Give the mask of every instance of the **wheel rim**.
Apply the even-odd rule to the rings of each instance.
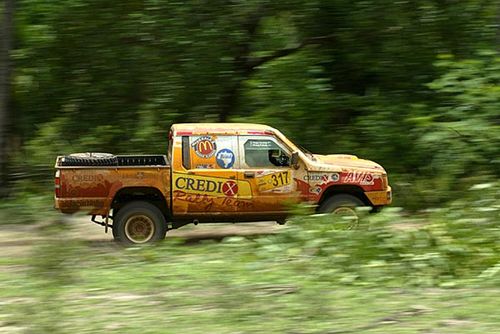
[[[356,212],[354,207],[350,207],[342,206],[344,207],[339,207],[334,210],[333,209],[332,215],[333,214],[338,218],[336,223],[337,227],[341,228],[342,229],[354,229],[358,226],[359,220],[358,214]]]
[[[125,233],[128,239],[135,243],[145,243],[149,241],[153,236],[155,228],[153,220],[147,216],[143,215],[134,215],[127,220],[125,224]]]

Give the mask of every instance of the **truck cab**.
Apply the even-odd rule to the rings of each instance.
[[[368,206],[376,209],[391,203],[392,195],[385,170],[379,164],[350,155],[316,155],[301,149],[277,130],[265,125],[241,123],[174,124],[170,129],[168,151],[163,164],[150,165],[99,163],[97,158],[95,164],[66,166],[64,161],[72,161],[71,156],[59,157],[56,163],[56,207],[65,212],[85,209],[93,216],[93,222],[99,214],[103,218],[100,223],[112,228],[115,239],[129,243],[139,243],[163,239],[167,230],[190,223],[219,222],[241,222],[265,220],[283,222],[286,218],[293,203],[305,202],[316,204],[318,212],[342,214],[355,214],[353,208],[357,206]],[[83,199],[88,203],[95,203],[87,207],[78,205],[76,201]],[[95,197],[96,192],[90,189],[99,189],[99,200]],[[134,230],[140,238],[133,238]],[[73,210],[63,210],[69,205]],[[162,160],[156,157],[155,162]]]
[[[291,203],[304,202],[312,202],[318,204],[318,210],[325,210],[322,206],[328,198],[336,194],[350,195],[356,198],[358,205],[377,207],[389,204],[391,200],[391,190],[388,184],[386,171],[379,164],[350,155],[315,155],[302,150],[277,130],[265,125],[247,124],[179,124],[173,126],[171,132],[173,152],[171,159],[173,174],[172,178],[173,208],[174,215],[187,215],[212,217],[214,213],[247,219],[274,218],[286,215]]]

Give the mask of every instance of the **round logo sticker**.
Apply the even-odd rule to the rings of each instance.
[[[222,168],[226,169],[231,168],[234,164],[235,160],[235,156],[233,152],[229,149],[223,149],[218,152],[217,151],[216,158],[217,164]]]
[[[233,197],[237,194],[238,190],[238,186],[236,182],[234,181],[226,181],[222,186],[222,191],[226,196]]]
[[[216,144],[214,140],[210,137],[208,136],[204,136],[195,140],[192,144],[192,146],[198,156],[202,158],[209,158],[213,156],[215,154],[216,150]]]

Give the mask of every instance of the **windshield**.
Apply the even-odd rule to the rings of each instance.
[[[291,150],[299,149],[300,151],[310,159],[314,161],[317,161],[317,158],[314,157],[314,154],[304,147],[293,142],[293,141],[286,137],[282,134],[279,131],[275,130],[277,132],[278,138],[282,138],[282,141],[284,138],[285,142],[289,141],[287,145],[290,146],[291,143]]]
[[[314,161],[318,160],[314,157],[314,154],[307,149],[301,145],[295,144],[302,152],[303,153],[308,156],[308,157]]]

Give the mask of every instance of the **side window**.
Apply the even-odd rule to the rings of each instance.
[[[173,143],[174,139],[173,136],[173,132],[171,129],[169,132],[168,140],[167,155],[168,163],[171,163],[172,159],[172,155],[173,153],[172,151],[173,147]]]
[[[182,164],[185,169],[190,169],[191,167],[190,152],[189,141],[189,137],[187,136],[183,136],[182,139]]]
[[[189,141],[184,147],[184,140],[183,143],[183,153],[185,146],[188,157],[183,155],[183,165],[188,169],[224,169],[237,168],[238,163],[236,154],[237,150],[237,136],[227,136],[205,135],[203,136],[190,136]]]
[[[248,167],[282,167],[290,165],[290,155],[279,145],[274,140],[262,138],[263,139],[246,139],[243,145],[245,157],[245,162]]]

